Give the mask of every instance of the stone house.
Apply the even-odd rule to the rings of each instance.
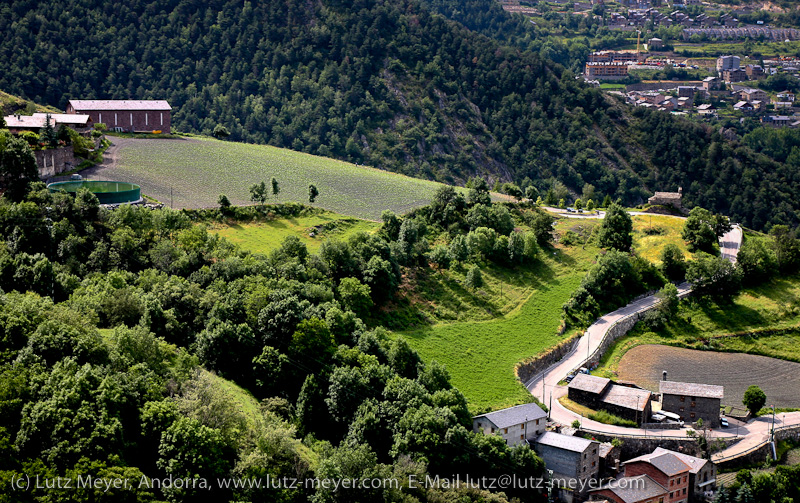
[[[664,503],[688,503],[689,497],[689,477],[690,467],[679,458],[670,452],[656,454],[652,453],[623,462],[625,478],[645,475],[651,478],[668,492],[668,496],[664,499]]]
[[[715,465],[712,461],[665,449],[661,447],[657,447],[651,455],[655,456],[667,453],[674,455],[689,466],[689,485],[690,501],[703,501],[707,492],[716,490],[716,478],[717,470]]]
[[[560,480],[581,482],[598,478],[600,466],[599,455],[599,442],[590,440],[580,437],[565,435],[553,432],[545,432],[536,439],[534,449],[543,460],[547,469],[553,471],[553,478]],[[573,486],[579,488],[585,488],[588,484],[580,483]]]
[[[661,396],[661,406],[663,410],[678,414],[684,422],[695,422],[699,419],[703,419],[704,425],[713,428],[719,427],[720,408],[724,390],[722,386],[703,384],[668,381],[664,380],[659,382],[659,392]]]
[[[765,102],[768,100],[768,96],[766,92],[760,89],[747,88],[739,90],[739,95],[740,99],[748,102],[752,103],[756,101]]]
[[[545,431],[547,414],[537,405],[531,403],[508,408],[476,416],[473,419],[473,431],[488,434],[499,434],[509,446],[525,443],[530,443],[537,437]]]
[[[736,69],[722,70],[722,77],[723,81],[729,83],[742,82],[748,80],[747,76],[746,71],[740,68],[734,68]]]
[[[749,80],[756,80],[764,78],[765,74],[763,68],[759,65],[749,64],[745,66],[745,71],[747,75]]]
[[[67,114],[86,114],[90,116],[93,123],[103,123],[110,129],[117,129],[129,132],[144,132],[161,131],[165,133],[171,133],[171,107],[166,100],[69,100],[66,110]]]
[[[752,103],[749,103],[745,101],[740,101],[733,105],[734,111],[740,111],[746,114],[751,114],[754,112],[755,108]]]
[[[649,418],[651,410],[651,393],[643,389],[619,385],[609,379],[585,374],[577,374],[568,385],[568,395],[569,399],[593,409],[604,410],[620,417],[640,424]]]
[[[653,205],[672,206],[678,210],[682,210],[682,205],[681,201],[682,195],[682,189],[680,186],[677,192],[655,192],[654,195],[648,198],[648,204]]]

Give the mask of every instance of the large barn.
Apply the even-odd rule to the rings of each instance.
[[[130,132],[147,132],[160,131],[164,133],[171,133],[171,108],[167,101],[163,100],[69,100],[66,112],[70,114],[89,114],[93,123],[103,123],[110,129],[118,128],[123,131]]]

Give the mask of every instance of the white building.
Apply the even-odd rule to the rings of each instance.
[[[473,419],[473,431],[488,434],[498,434],[505,440],[508,445],[512,446],[522,443],[528,443],[545,431],[547,414],[536,404],[525,404],[476,416]]]

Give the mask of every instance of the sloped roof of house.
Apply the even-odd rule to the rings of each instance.
[[[601,487],[612,492],[621,500],[626,503],[635,503],[656,498],[668,494],[667,490],[646,474],[634,477],[624,477],[611,482],[609,485]]]
[[[521,424],[530,421],[547,417],[547,415],[537,404],[530,403],[504,409],[476,416],[474,418],[484,417],[490,420],[497,428],[504,428]]]
[[[46,117],[41,117],[22,115],[10,115],[4,117],[4,119],[8,128],[41,128],[45,127]]]
[[[535,443],[575,452],[584,452],[593,442],[593,441],[580,437],[565,435],[553,432],[544,432],[536,439]]]
[[[722,399],[724,392],[723,386],[694,383],[688,383],[672,381],[659,381],[659,392],[663,394],[692,396],[697,397]]]
[[[655,452],[624,461],[624,465],[637,462],[645,462],[650,464],[669,477],[690,471],[690,466],[670,451],[664,452]]]
[[[690,469],[690,472],[694,474],[698,473],[709,461],[698,457],[691,456],[687,454],[669,450],[658,446],[653,452],[652,455],[670,454],[674,455],[687,465]]]
[[[60,124],[87,124],[90,120],[90,116],[83,114],[49,114],[52,120]],[[39,112],[33,114],[33,117],[40,117],[45,118],[48,114]]]
[[[594,376],[588,374],[578,373],[569,384],[568,388],[584,391],[596,394],[602,394],[610,382],[611,379]]]
[[[69,102],[76,111],[97,110],[121,110],[132,111],[141,110],[170,111],[171,107],[166,100],[69,100]]]
[[[651,397],[651,392],[646,390],[618,385],[612,385],[603,398],[603,402],[630,409],[641,411],[645,410]]]

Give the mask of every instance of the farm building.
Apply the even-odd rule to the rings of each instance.
[[[544,462],[548,470],[552,470],[554,479],[569,481],[585,481],[598,478],[599,468],[599,442],[590,440],[580,437],[565,435],[553,432],[545,432],[536,439],[534,449]],[[587,487],[587,484],[573,484],[577,487]]]
[[[10,115],[4,117],[7,129],[12,133],[20,133],[26,131],[30,131],[38,133],[41,129],[45,127],[45,123],[46,119],[43,117],[39,117],[23,115]]]
[[[641,424],[650,416],[651,408],[651,393],[644,389],[619,385],[608,379],[586,374],[577,374],[568,386],[568,399],[594,409],[602,409],[620,417]]]
[[[682,188],[679,188],[677,192],[655,192],[653,196],[648,199],[648,203],[651,205],[655,205],[672,206],[678,210],[682,209],[682,205],[681,201],[682,195]]]
[[[86,114],[49,114],[53,122],[54,120],[54,127],[59,126],[63,124],[79,132],[84,131],[92,127],[93,123],[90,116]],[[42,119],[44,121],[48,114],[44,113],[34,113],[33,117]]]
[[[171,107],[166,100],[69,100],[67,108],[67,114],[85,114],[89,115],[93,123],[103,123],[110,129],[116,129],[128,132],[147,132],[160,131],[166,133],[171,133]]]
[[[685,422],[694,422],[702,418],[705,425],[714,428],[719,426],[720,408],[724,390],[722,386],[703,384],[668,381],[659,381],[659,391],[661,395],[662,409],[679,415]]]
[[[528,443],[545,431],[547,414],[535,404],[525,404],[475,416],[473,420],[473,431],[488,434],[494,434],[499,433],[509,446],[525,443]]]

